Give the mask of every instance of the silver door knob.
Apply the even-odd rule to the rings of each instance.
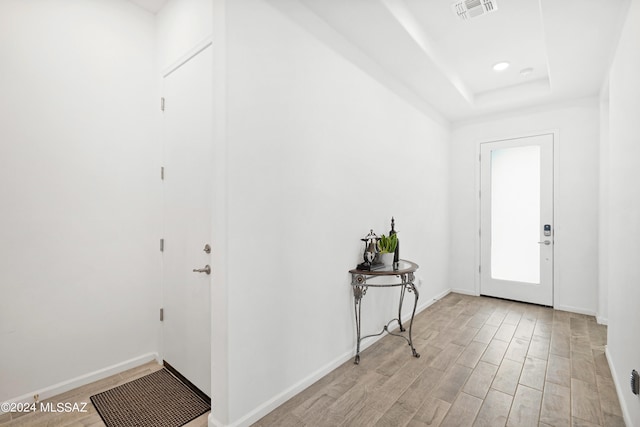
[[[193,269],[193,272],[203,273],[203,272],[210,276],[211,272],[211,267],[208,265],[207,264],[204,268],[200,269]]]
[[[537,243],[539,244],[550,245],[551,243],[551,241],[549,240],[544,240],[546,241],[541,241]]]

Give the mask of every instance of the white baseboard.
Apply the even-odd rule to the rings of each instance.
[[[215,418],[212,411],[208,419],[208,427],[245,427],[254,423],[326,375],[344,363],[355,358],[353,349],[346,352],[320,368],[292,386],[275,396],[234,422],[225,425]],[[430,306],[451,292],[451,290],[447,289],[416,308],[416,315]],[[366,340],[366,343],[361,345],[361,352],[383,338],[386,334],[380,336],[371,338]],[[403,323],[410,320],[411,314],[408,314],[402,318]]]
[[[630,414],[626,405],[626,400],[623,398],[621,398],[629,389],[624,390],[621,386],[621,384],[616,380],[620,377],[618,376],[611,357],[608,346],[605,346],[605,354],[612,376],[617,395],[618,395],[622,413],[625,425],[629,426],[633,426]]]
[[[284,391],[265,402],[239,419],[226,426],[227,427],[242,427],[249,426],[257,421],[275,409],[279,406],[305,389],[341,365],[354,357],[352,351],[343,354]],[[210,419],[209,427],[218,427],[224,427],[216,422],[212,424]],[[376,341],[381,337],[376,337],[376,339],[371,341]]]
[[[593,311],[575,307],[562,305],[554,305],[554,309],[564,311],[593,316],[595,317],[597,313]]]
[[[38,395],[40,401],[63,393],[68,391],[91,383],[119,373],[146,363],[155,359],[159,363],[159,358],[157,353],[148,353],[114,365],[103,368],[93,372],[40,389],[39,389],[6,401],[9,403],[32,403],[34,400],[33,396]],[[0,415],[4,414],[0,409]]]
[[[432,298],[432,300],[425,304],[425,305],[421,310],[430,306],[439,300],[443,298],[449,294],[453,292],[453,290],[452,289],[448,289],[444,291]]]
[[[209,415],[208,418],[208,427],[225,427],[225,424],[220,422],[213,416],[213,410],[212,410]]]
[[[450,290],[450,292],[455,293],[473,296],[480,296],[475,291],[464,289],[460,289],[454,288]]]

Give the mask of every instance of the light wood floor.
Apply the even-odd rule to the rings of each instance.
[[[416,316],[414,324],[414,343],[422,358],[413,358],[406,343],[399,338],[387,336],[362,353],[360,366],[347,362],[260,420],[255,426],[457,426],[566,426],[579,427],[602,426],[624,426],[618,400],[604,353],[606,327],[597,324],[593,317],[489,298],[451,294]],[[89,400],[90,396],[162,368],[154,362],[145,365],[48,399],[53,402],[87,402],[88,414],[61,414],[37,413],[13,417],[9,413],[0,417],[1,427],[75,426],[104,426]],[[208,413],[186,425],[190,427],[206,427]]]
[[[0,417],[0,426],[5,427],[99,427],[105,426],[90,400],[90,396],[110,389],[117,386],[149,374],[163,368],[155,362],[150,362],[144,365],[67,392],[42,402],[54,402],[77,403],[86,402],[87,413],[48,413],[38,412],[27,414],[5,414]],[[207,419],[209,412],[186,424],[186,427],[204,427],[208,425]]]
[[[450,294],[417,316],[414,322],[414,344],[421,355],[419,359],[413,358],[406,343],[398,337],[387,336],[362,353],[360,365],[347,362],[257,422],[254,426],[412,426],[516,426],[555,427],[624,426],[620,407],[605,355],[606,327],[597,324],[593,317],[497,299]]]

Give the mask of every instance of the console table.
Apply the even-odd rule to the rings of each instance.
[[[349,271],[352,278],[351,284],[354,296],[354,303],[357,334],[357,341],[356,354],[354,363],[359,365],[360,357],[360,344],[362,340],[370,337],[379,336],[385,332],[391,335],[397,336],[406,340],[412,351],[413,356],[417,358],[420,357],[413,345],[412,338],[412,327],[419,296],[418,291],[414,284],[415,277],[414,273],[418,269],[418,265],[410,261],[400,260],[396,265],[370,271],[364,270],[353,269]],[[398,313],[398,317],[389,321],[378,334],[373,334],[361,337],[361,309],[362,299],[369,288],[384,288],[387,287],[400,287],[400,296]],[[397,321],[401,333],[406,331],[401,321],[402,311],[402,306],[405,294],[405,290],[414,294],[414,304],[409,326],[408,337],[404,335],[391,332],[388,327],[393,323]],[[394,276],[398,278],[399,282],[387,283],[377,283],[379,278]]]

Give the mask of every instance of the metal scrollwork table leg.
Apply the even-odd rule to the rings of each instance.
[[[406,286],[400,286],[400,296],[398,312],[398,320],[399,328],[401,332],[405,332],[406,330],[403,325],[402,322],[402,310],[403,302],[405,294]],[[406,275],[402,275],[401,278],[403,283],[406,283]]]
[[[412,311],[412,315],[409,327],[409,338],[408,342],[412,350],[413,357],[419,358],[420,354],[416,350],[412,342],[412,327],[419,296],[418,290],[417,289],[413,282],[408,283],[406,287],[409,292],[413,292],[415,297],[414,302],[414,306]]]
[[[413,345],[412,338],[412,328],[418,301],[419,295],[418,291],[413,282],[414,278],[413,272],[408,275],[402,275],[401,293],[400,298],[398,315],[398,319],[392,319],[388,324],[384,326],[382,331],[377,334],[368,335],[364,337],[361,336],[361,312],[362,298],[366,294],[368,287],[366,283],[366,278],[362,275],[353,275],[352,282],[354,297],[354,306],[356,325],[357,338],[356,353],[354,363],[359,365],[360,359],[360,345],[362,340],[369,337],[378,336],[385,332],[391,335],[397,336],[406,340],[412,351],[412,355],[417,358],[421,357]],[[402,324],[401,318],[402,310],[402,303],[404,299],[405,291],[407,291],[414,294],[414,304],[410,321],[408,337],[395,333],[389,331],[389,325],[395,321],[398,322],[401,332],[407,331]]]
[[[354,303],[356,324],[357,334],[357,343],[356,354],[354,362],[355,364],[359,364],[360,358],[359,354],[360,350],[361,334],[361,298],[365,295],[367,290],[366,281],[365,277],[361,275],[353,277],[352,281],[354,297]]]

